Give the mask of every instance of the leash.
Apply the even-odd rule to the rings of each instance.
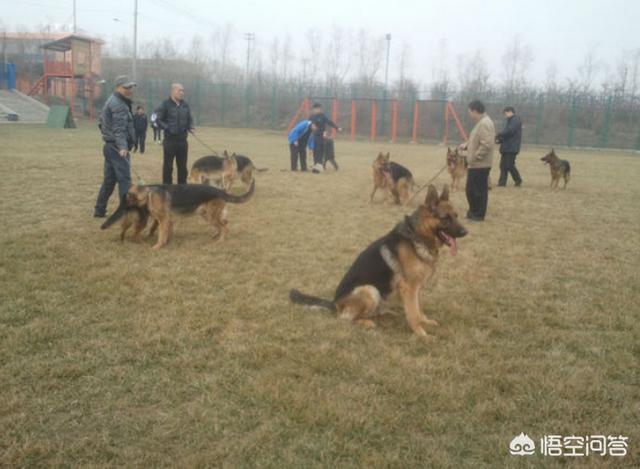
[[[204,142],[191,130],[189,132],[195,139],[197,141],[203,146],[209,150],[209,151],[213,152],[214,156],[219,156],[217,151],[212,148]]]
[[[448,163],[447,163],[440,169],[436,175],[432,177],[429,181],[422,186],[416,191],[414,193],[409,200],[410,203],[413,200],[416,195],[426,188],[430,184],[448,167]]]

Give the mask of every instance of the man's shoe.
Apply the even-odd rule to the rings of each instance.
[[[522,180],[520,181],[519,181],[515,183],[515,187],[521,187],[523,182]]]
[[[94,214],[94,218],[106,218],[106,214],[104,213],[99,213],[95,212]]]

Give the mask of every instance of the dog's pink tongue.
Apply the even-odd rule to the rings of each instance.
[[[450,238],[450,252],[452,256],[455,256],[457,253],[457,243],[456,238]]]

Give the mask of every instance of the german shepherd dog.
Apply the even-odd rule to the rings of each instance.
[[[415,184],[412,173],[405,167],[397,163],[390,161],[390,153],[384,154],[380,152],[374,161],[373,166],[373,181],[374,185],[373,190],[370,196],[370,202],[373,202],[374,195],[378,189],[386,189],[388,193],[392,196],[396,204],[400,204],[407,205],[410,199],[410,194]]]
[[[462,179],[466,174],[467,168],[467,161],[465,156],[461,154],[460,150],[456,148],[452,151],[450,147],[447,147],[447,169],[452,179],[451,187],[452,191],[459,190],[460,188],[460,183]]]
[[[201,184],[179,185],[131,185],[124,202],[118,210],[102,225],[101,229],[106,229],[131,210],[135,208],[147,211],[154,221],[150,231],[150,236],[159,228],[158,239],[153,248],[158,249],[166,245],[172,237],[174,220],[177,215],[183,216],[198,213],[214,227],[214,239],[221,241],[228,232],[225,207],[227,203],[243,203],[249,200],[254,192],[256,182],[252,181],[250,188],[245,194],[238,196],[231,195],[218,188]]]
[[[259,168],[255,166],[250,158],[246,156],[239,154],[234,153],[231,157],[235,157],[237,165],[237,174],[239,174],[241,180],[245,185],[249,186],[254,178],[254,172],[264,172],[268,171],[268,168]],[[233,178],[230,183],[233,184]]]
[[[237,161],[234,154],[230,156],[225,149],[222,157],[215,155],[204,156],[195,161],[192,166],[189,176],[189,182],[196,184],[209,184],[213,183],[223,188],[223,190],[228,191],[232,182],[235,178],[237,173]]]
[[[549,164],[551,175],[551,182],[550,187],[554,187],[557,188],[561,177],[564,179],[564,190],[569,182],[571,170],[570,164],[567,160],[563,160],[557,157],[553,148],[549,153],[542,157],[541,159],[545,164]]]
[[[415,334],[426,337],[425,325],[436,326],[436,322],[427,318],[421,311],[419,301],[420,289],[435,271],[440,249],[446,245],[454,256],[458,252],[456,239],[466,235],[467,231],[458,221],[457,214],[449,201],[449,191],[446,185],[439,197],[435,187],[430,185],[424,203],[402,221],[390,232],[370,245],[358,256],[337,287],[333,302],[304,294],[296,290],[291,290],[289,296],[292,302],[303,305],[324,307],[337,313],[338,318],[356,322],[371,328],[374,324],[371,318],[384,313],[382,302],[395,292],[401,297],[407,321]]]

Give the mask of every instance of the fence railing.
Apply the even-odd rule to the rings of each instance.
[[[558,99],[540,95],[535,99],[528,99],[523,102],[485,102],[488,114],[494,119],[497,129],[503,125],[502,109],[508,105],[513,106],[523,122],[523,141],[527,144],[626,149],[640,150],[640,102],[621,101],[613,96],[597,99],[577,95]],[[330,116],[337,105],[336,118],[346,137],[392,140],[399,142],[439,142],[446,138],[455,141],[463,140],[456,119],[446,113],[449,106],[458,118],[463,129],[469,132],[473,125],[467,114],[466,102],[453,102],[449,105],[447,100],[385,99],[380,96],[367,97],[337,96],[326,95],[312,98],[324,105],[326,113]],[[285,131],[294,115],[308,95],[303,87],[288,88],[263,85],[245,86],[197,80],[183,83],[197,125],[210,125],[269,129]],[[171,83],[164,80],[142,80],[139,84],[134,97],[136,104],[143,104],[149,113],[168,97]],[[102,96],[95,102],[99,108],[113,88],[113,83],[103,83]]]

